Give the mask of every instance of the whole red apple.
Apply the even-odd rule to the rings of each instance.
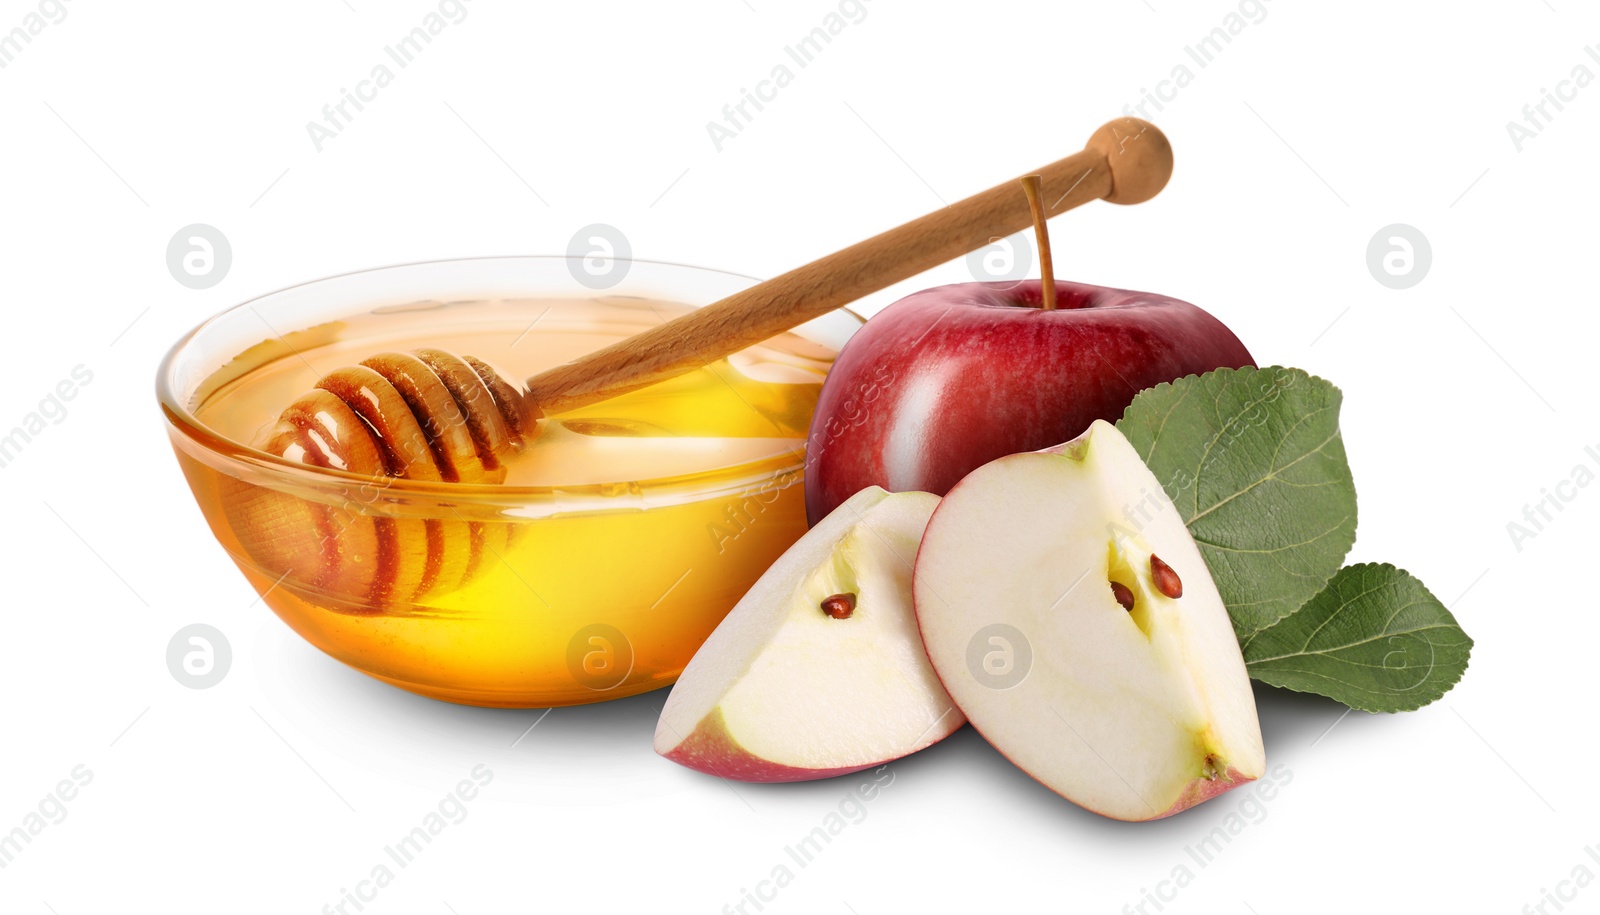
[[[805,480],[808,516],[813,524],[862,488],[875,484],[891,491],[921,490],[943,495],[967,473],[998,457],[1053,446],[1081,435],[1095,419],[1117,420],[1139,390],[1195,373],[1254,364],[1247,349],[1223,323],[1195,305],[1162,295],[1057,281],[1057,308],[1044,310],[1041,281],[962,283],[930,289],[902,298],[871,319],[845,346],[825,381],[810,429]]]

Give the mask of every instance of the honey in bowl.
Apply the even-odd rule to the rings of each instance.
[[[381,680],[436,698],[478,705],[535,707],[613,699],[670,684],[707,635],[763,571],[805,530],[802,477],[805,436],[823,377],[858,319],[840,312],[673,379],[547,418],[495,484],[429,482],[314,468],[248,447],[271,439],[281,412],[329,373],[382,353],[432,348],[470,355],[514,379],[554,366],[668,320],[749,280],[690,268],[636,264],[639,284],[655,295],[623,295],[558,288],[559,295],[454,295],[398,300],[368,273],[322,281],[245,305],[204,326],[170,355],[160,381],[172,439],[187,478],[218,540],[279,616],[324,652]],[[546,258],[412,265],[407,291],[448,284],[468,263],[479,287],[505,271],[516,288],[556,286]],[[341,312],[342,295],[365,307]]]

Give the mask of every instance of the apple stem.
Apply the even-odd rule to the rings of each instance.
[[[1040,196],[1041,180],[1039,175],[1029,175],[1021,179],[1032,215],[1040,261],[1042,285],[1042,310],[1055,310],[1057,306],[1057,290],[1055,284],[1045,211]]]

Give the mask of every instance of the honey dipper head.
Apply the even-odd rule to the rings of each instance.
[[[435,482],[496,483],[504,481],[508,463],[533,439],[536,413],[529,409],[524,395],[484,362],[434,349],[419,349],[409,353],[383,353],[322,377],[313,389],[287,407],[261,443],[262,450],[310,465],[372,475]]]
[[[535,435],[537,416],[521,393],[484,362],[431,349],[384,354],[332,372],[285,409],[257,447],[307,465],[381,477],[435,482],[500,483],[506,478],[508,465]],[[417,518],[388,512],[389,505],[362,487],[361,495],[326,503],[237,480],[237,492],[224,500],[241,547],[259,569],[281,578],[283,588],[311,590],[320,605],[360,614],[406,612],[414,602],[449,592],[470,582],[509,546],[511,530],[507,524],[458,518]]]

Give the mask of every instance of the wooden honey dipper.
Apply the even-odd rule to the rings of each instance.
[[[541,418],[585,406],[692,371],[912,276],[1026,228],[1033,221],[1029,201],[1011,180],[528,379],[520,391],[484,362],[434,349],[384,353],[330,373],[285,410],[257,447],[314,466],[409,480],[475,483],[502,483],[512,460],[533,440]],[[1083,150],[1037,170],[1040,197],[1046,218],[1098,199],[1121,204],[1137,204],[1157,195],[1171,176],[1172,154],[1169,142],[1155,126],[1135,118],[1119,118],[1097,129]],[[451,561],[448,534],[429,528],[426,562],[412,562],[421,572],[401,574],[402,560],[381,561],[360,579],[373,598],[421,597],[465,581],[481,557],[476,529],[468,562]],[[337,567],[345,550],[328,551],[326,535],[320,543],[326,576],[346,577]],[[304,555],[305,544],[272,552]],[[280,529],[288,519],[273,519],[271,526]]]

